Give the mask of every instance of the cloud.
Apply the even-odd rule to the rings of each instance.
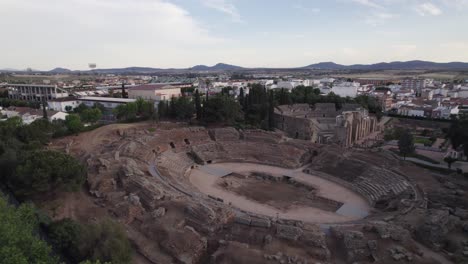
[[[202,0],[202,2],[206,7],[214,9],[227,15],[231,17],[232,21],[237,22],[244,22],[241,17],[237,9],[234,5],[233,3],[229,2],[229,0]]]
[[[195,57],[202,50],[224,42],[224,39],[215,36],[202,24],[194,18],[183,8],[175,4],[162,0],[70,0],[66,1],[48,0],[0,0],[0,24],[5,26],[2,32],[6,36],[15,36],[0,42],[0,50],[10,50],[9,54],[0,54],[0,61],[6,61],[12,64],[20,64],[40,68],[46,63],[51,67],[58,66],[51,63],[72,67],[81,68],[89,62],[94,60],[101,67],[108,65],[115,66],[128,63],[144,65],[159,65],[163,62],[173,65],[184,65],[189,56]],[[41,39],[34,45],[30,46],[31,39]]]
[[[299,3],[295,3],[293,6],[294,9],[302,11],[302,12],[311,13],[317,14],[318,13],[321,11],[319,8],[315,8],[307,7]]]
[[[352,1],[359,4],[369,7],[376,8],[382,8],[382,6],[378,4],[371,0],[350,0]]]
[[[442,1],[445,5],[450,7],[454,7],[460,10],[462,10],[466,8],[468,8],[468,0],[442,0]]]
[[[420,4],[416,7],[416,11],[422,16],[432,15],[433,16],[437,16],[441,14],[442,14],[442,10],[433,4],[429,2],[427,2],[425,3]]]
[[[373,26],[378,26],[385,23],[385,21],[389,20],[398,16],[390,13],[374,13],[366,18],[364,21],[365,23],[370,25]]]

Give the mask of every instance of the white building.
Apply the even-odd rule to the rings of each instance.
[[[181,97],[181,89],[167,84],[148,84],[146,85],[141,85],[133,87],[128,90],[128,96],[130,99],[134,99],[143,98],[141,99],[156,101],[169,100],[173,97]]]
[[[82,103],[89,107],[93,107],[97,103],[101,104],[106,108],[113,109],[120,105],[129,103],[137,101],[135,100],[137,99],[122,98],[102,97],[95,97],[85,96],[87,97],[82,97],[77,99],[78,105]]]
[[[408,116],[420,117],[424,117],[424,109],[418,108],[412,108],[414,109],[409,109],[408,114]]]
[[[1,115],[9,118],[16,117],[20,117],[24,124],[30,124],[36,120],[43,118],[43,109],[37,109],[26,107],[8,107],[10,108],[1,110]],[[47,117],[49,121],[60,120],[65,120],[67,113],[47,110]]]
[[[335,79],[333,78],[323,78],[319,80],[321,84],[322,83],[327,84],[334,83],[335,81]]]
[[[357,96],[359,87],[360,87],[360,84],[356,82],[344,82],[346,83],[341,83],[333,86],[331,90],[331,92],[332,92],[342,97],[349,97],[354,98]]]
[[[402,80],[401,85],[402,85],[402,89],[409,90],[409,89],[414,90],[419,92],[420,91],[425,88],[427,84],[427,80],[415,78],[410,78]]]
[[[60,98],[47,101],[48,107],[48,109],[55,111],[59,111],[66,112],[68,107],[71,111],[72,110],[77,107],[80,103],[77,99],[76,97],[67,97],[65,98]]]
[[[318,86],[320,84],[320,80],[308,79],[307,79],[303,81],[303,85],[306,86]]]
[[[11,99],[29,101],[41,101],[45,96],[46,101],[59,98],[67,97],[69,96],[68,92],[60,88],[55,85],[49,85],[27,84],[7,84],[8,93],[8,97]]]
[[[468,89],[466,90],[459,90],[458,93],[458,97],[461,98],[468,98]]]
[[[389,85],[388,88],[394,93],[400,91],[402,88],[402,86],[397,84],[391,84],[393,85]]]
[[[300,85],[300,83],[292,81],[281,81],[277,83],[277,88],[282,88],[286,89],[291,90]]]

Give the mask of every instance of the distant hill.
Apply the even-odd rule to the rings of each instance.
[[[72,70],[64,68],[58,67],[56,68],[55,68],[49,71],[49,73],[60,73],[58,74],[68,73],[72,72]]]
[[[387,63],[365,64],[358,64],[346,66],[347,65],[342,65],[331,62],[323,62],[302,67],[302,69],[312,69],[335,70],[341,70],[345,69],[350,70],[451,70],[468,69],[468,63],[459,62],[439,63],[427,61],[413,60],[415,61],[411,61],[401,62],[399,61]]]
[[[210,67],[211,66],[202,65],[198,65],[191,68],[188,70],[197,71],[222,71],[239,70],[244,69],[243,67],[227,64],[221,63],[219,63],[215,65]]]
[[[158,68],[144,67],[127,67],[125,68],[119,68],[99,69],[95,69],[91,70],[92,72],[101,73],[114,73],[118,74],[127,73],[152,73],[157,72],[163,70]]]
[[[9,68],[3,68],[5,69],[0,69],[0,72],[16,72],[20,70]]]
[[[58,67],[44,73],[61,73],[84,72],[92,72],[104,74],[148,74],[166,72],[214,71],[230,71],[253,70],[322,70],[365,70],[369,71],[384,70],[464,70],[468,70],[468,63],[460,62],[456,62],[440,63],[428,61],[415,60],[411,61],[405,61],[385,62],[373,64],[365,64],[343,65],[332,62],[322,62],[309,65],[304,67],[290,68],[246,68],[239,66],[221,63],[211,66],[201,65],[197,65],[190,68],[169,69],[146,67],[130,67],[120,68],[98,69],[79,71],[73,71],[69,69]],[[24,72],[27,70],[4,69],[0,69],[0,72]],[[31,70],[34,72],[40,72],[42,71]]]
[[[347,66],[334,63],[335,62],[320,62],[320,63],[308,65],[308,66],[302,68],[315,69],[334,70],[343,69],[347,67]]]

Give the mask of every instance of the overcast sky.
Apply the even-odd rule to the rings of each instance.
[[[189,67],[199,64],[211,65],[221,62],[248,67],[296,67],[324,61],[332,61],[343,64],[348,64],[420,59],[440,62],[457,61],[468,61],[468,0],[0,0],[0,68],[24,69],[28,67],[44,70],[60,67],[75,69],[86,69],[89,62],[97,63],[98,68],[141,66],[168,68],[174,67]]]

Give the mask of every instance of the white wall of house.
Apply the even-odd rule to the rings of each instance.
[[[349,97],[354,98],[356,97],[358,93],[359,85],[358,83],[354,84],[355,83],[344,83],[346,84],[334,85],[332,88],[331,92],[332,92],[342,97]]]
[[[72,110],[77,107],[80,103],[76,100],[72,100],[68,101],[48,101],[48,108],[51,110],[65,112],[68,110],[66,110],[67,106],[70,106]]]
[[[420,117],[424,117],[424,110],[416,109],[409,109],[408,114],[406,115],[411,116]]]
[[[60,111],[58,112],[53,115],[48,117],[49,121],[60,120],[65,120],[67,115],[69,114],[61,111]]]
[[[143,98],[141,99],[158,101],[165,100],[170,100],[170,98],[175,97],[180,97],[181,95],[181,89],[179,88],[170,88],[166,89],[161,89],[147,90],[133,89],[129,89],[128,93],[128,97],[134,99]]]

